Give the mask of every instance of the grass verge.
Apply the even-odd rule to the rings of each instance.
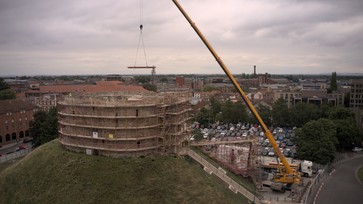
[[[358,171],[357,174],[358,178],[363,185],[363,166],[361,166]]]

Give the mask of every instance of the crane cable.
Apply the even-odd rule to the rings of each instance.
[[[144,41],[143,36],[143,31],[142,33],[143,27],[143,0],[140,0],[140,27],[139,25],[140,30],[140,34],[138,42],[137,49],[136,53],[134,66],[136,67],[137,57],[138,59],[138,54],[140,46],[140,41],[142,44],[143,50],[146,66],[148,66],[147,59],[146,50]]]

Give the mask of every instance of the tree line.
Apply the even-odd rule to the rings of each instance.
[[[15,92],[12,90],[11,89],[9,85],[5,82],[3,78],[0,78],[0,100],[2,100],[15,99],[16,97]]]

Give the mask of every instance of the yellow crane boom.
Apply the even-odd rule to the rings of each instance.
[[[300,183],[300,173],[294,173],[292,169],[284,156],[278,147],[278,146],[271,133],[265,124],[252,104],[240,86],[237,82],[221,59],[201,32],[182,7],[177,0],[173,0],[174,3],[198,35],[214,57],[222,69],[231,81],[243,99],[254,116],[258,121],[263,129],[266,136],[270,142],[276,154],[283,164],[286,172],[280,170],[281,174],[276,178],[275,176],[275,181],[285,183]]]

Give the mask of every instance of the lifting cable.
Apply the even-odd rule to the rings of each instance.
[[[147,68],[148,64],[147,61],[146,50],[144,41],[143,36],[143,31],[142,33],[143,29],[143,0],[140,0],[140,27],[139,25],[140,30],[140,34],[138,42],[137,49],[136,53],[134,66],[136,67],[137,57],[138,59],[138,54],[140,46],[140,41],[142,44],[143,50],[146,66]]]

